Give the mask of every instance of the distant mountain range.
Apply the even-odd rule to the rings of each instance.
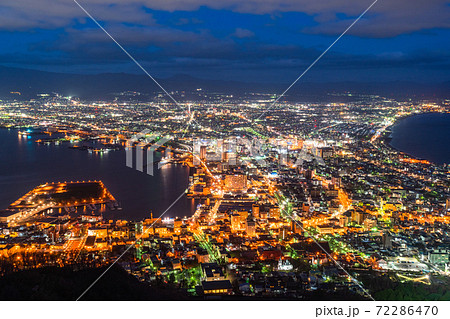
[[[56,92],[68,96],[76,96],[81,98],[112,99],[115,93],[127,91],[135,91],[145,94],[152,94],[162,91],[154,82],[145,75],[118,73],[90,74],[83,75],[79,74],[66,74],[0,66],[0,98],[21,98],[25,99],[34,98],[36,94]],[[299,83],[289,91],[287,98],[301,100],[319,99],[329,93],[338,93],[347,92],[373,94],[379,94],[387,97],[408,98],[450,98],[450,82],[431,83],[402,82],[382,82],[372,83],[350,82],[316,83],[305,82]],[[208,92],[239,94],[253,92],[282,93],[290,83],[248,83],[236,81],[229,81],[201,79],[185,75],[179,75],[164,79],[157,79],[167,91],[184,91],[189,92],[201,88]],[[9,92],[21,92],[20,97]]]

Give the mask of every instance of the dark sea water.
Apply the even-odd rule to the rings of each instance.
[[[58,145],[39,145],[34,141],[42,136],[31,136],[30,138],[19,136],[17,129],[0,129],[0,210],[7,208],[11,203],[38,185],[48,182],[87,180],[102,180],[106,186],[121,205],[123,210],[110,211],[105,213],[106,218],[122,218],[132,220],[140,220],[150,217],[150,210],[156,218],[168,208],[173,201],[181,195],[188,184],[188,168],[178,164],[167,164],[159,170],[155,168],[153,177],[125,166],[125,154],[124,150],[111,151],[102,155],[68,148],[71,144],[65,143]],[[183,196],[163,217],[190,216],[195,209],[194,201]],[[162,155],[157,153],[156,157]]]
[[[450,163],[450,114],[446,113],[427,113],[412,116],[401,120],[394,125],[390,145],[399,150],[419,158],[428,160],[437,164]]]

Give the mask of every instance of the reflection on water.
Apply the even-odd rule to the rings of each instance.
[[[390,143],[395,148],[419,158],[428,160],[438,164],[450,163],[450,114],[434,113],[416,115],[400,120],[393,128],[392,139]]]
[[[125,166],[125,154],[123,150],[113,151],[105,153],[92,153],[68,148],[69,143],[63,143],[59,145],[40,145],[34,142],[40,137],[34,136],[19,136],[16,129],[0,129],[0,144],[2,148],[0,155],[0,209],[4,209],[15,200],[36,186],[48,182],[87,180],[102,180],[106,186],[124,209],[120,211],[106,211],[105,218],[121,218],[133,220],[138,220],[149,217],[151,210],[155,218],[168,208],[173,201],[183,193],[188,184],[189,168],[176,164],[165,165],[159,170],[155,168],[153,177]],[[189,216],[195,211],[195,204],[194,200],[183,197],[166,213],[166,217]],[[156,159],[160,158],[162,154],[156,153]]]

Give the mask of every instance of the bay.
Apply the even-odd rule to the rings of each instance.
[[[117,150],[98,154],[68,148],[70,143],[63,143],[59,145],[42,145],[35,142],[40,136],[32,135],[28,137],[19,135],[17,129],[0,129],[0,210],[5,209],[14,201],[38,185],[49,182],[79,181],[88,180],[101,180],[121,205],[123,210],[105,211],[105,217],[115,219],[140,220],[150,217],[150,211],[155,218],[161,215],[184,191],[188,184],[189,168],[178,164],[166,164],[159,170],[155,168],[153,177],[125,165],[125,150]],[[163,217],[191,216],[195,209],[195,202],[184,195]],[[161,153],[157,153],[155,157],[162,157]]]

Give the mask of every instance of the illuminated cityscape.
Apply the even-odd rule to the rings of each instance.
[[[278,316],[367,318],[396,316],[448,318],[450,299],[450,26],[449,0],[345,0],[182,0],[3,0],[0,6],[0,196],[0,299],[13,316],[46,317],[55,313],[62,316],[117,318],[145,316],[188,318],[238,316],[261,319]],[[71,309],[65,303],[28,305],[28,301],[82,301]],[[137,300],[157,303],[134,304]]]
[[[212,295],[225,297],[314,299],[324,294],[362,300],[369,298],[368,291],[377,292],[372,283],[375,276],[389,288],[398,283],[422,283],[429,286],[439,281],[448,282],[450,252],[448,247],[450,196],[448,166],[418,159],[396,150],[389,145],[392,127],[399,119],[416,114],[449,111],[449,101],[402,102],[373,95],[357,95],[348,103],[286,103],[269,114],[257,117],[270,103],[271,96],[253,95],[253,99],[222,97],[219,102],[204,92],[204,100],[187,102],[191,112],[183,116],[168,102],[163,110],[154,102],[144,103],[88,101],[55,95],[24,102],[2,102],[0,117],[2,126],[16,132],[18,139],[30,140],[39,147],[50,145],[91,153],[130,152],[132,166],[138,165],[141,149],[162,153],[160,161],[150,163],[155,170],[170,166],[189,167],[189,179],[184,196],[196,201],[195,214],[184,211],[170,217],[149,213],[144,220],[108,219],[105,212],[121,210],[120,198],[115,198],[101,181],[49,181],[25,194],[1,212],[1,274],[45,267],[104,267],[125,253],[117,264],[142,282],[151,286],[168,285],[193,298]],[[186,135],[182,123],[191,120],[191,135]],[[164,136],[169,137],[166,144],[155,142]]]

